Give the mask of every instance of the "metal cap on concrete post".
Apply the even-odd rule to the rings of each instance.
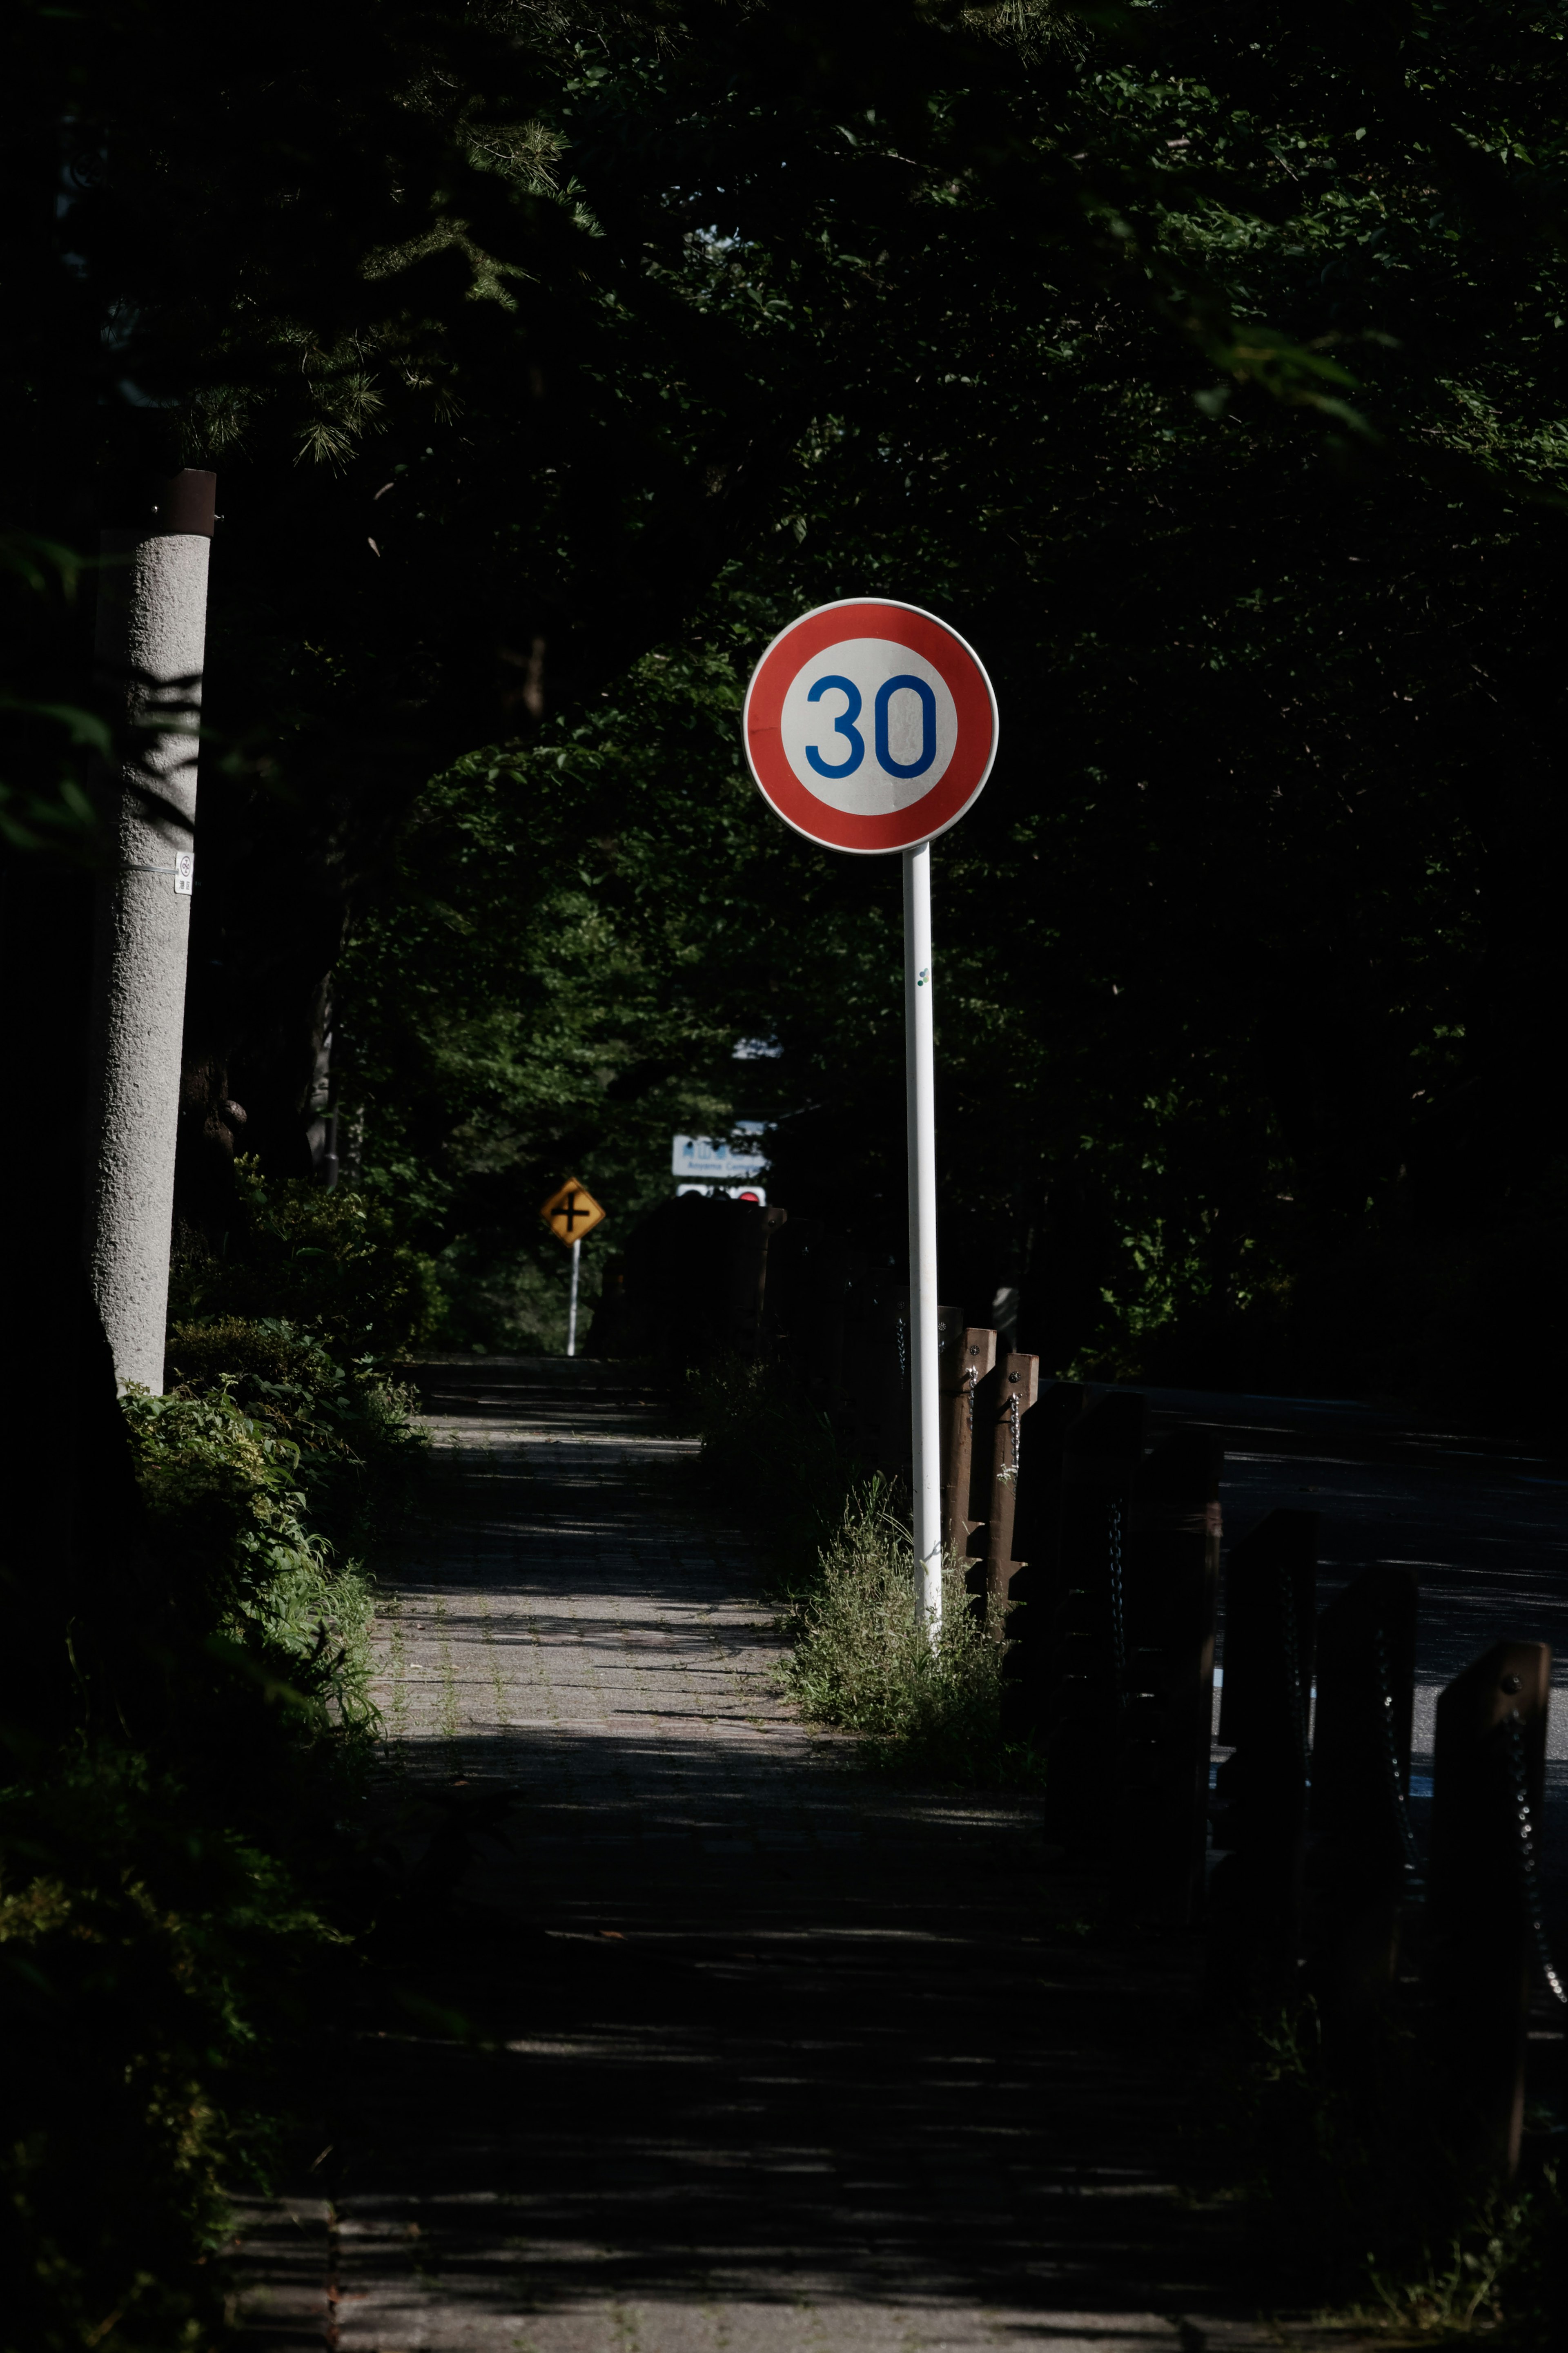
[[[162,1389],[195,823],[208,566],[215,522],[216,474],[188,468],[162,485],[153,517],[143,528],[105,533],[95,648],[100,689],[123,733],[113,865],[100,885],[93,987],[94,1050],[87,1113],[86,1263],[120,1381]]]

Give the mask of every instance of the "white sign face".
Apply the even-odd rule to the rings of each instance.
[[[857,638],[827,646],[795,674],[784,698],[780,731],[782,748],[797,780],[818,801],[845,814],[889,816],[922,799],[942,782],[957,744],[958,717],[952,695],[940,670],[920,653],[885,638]]]
[[[710,1184],[680,1183],[676,1186],[677,1198],[690,1193],[710,1198],[718,1194],[758,1206],[766,1206],[766,1190],[759,1184],[719,1187]]]
[[[676,1135],[673,1140],[672,1175],[689,1182],[716,1182],[726,1185],[739,1185],[765,1174],[770,1165],[766,1153],[733,1149],[729,1139]],[[763,1122],[740,1122],[731,1132],[735,1137],[761,1136],[766,1132]]]
[[[776,813],[798,832],[825,846],[864,854],[906,849],[942,834],[971,806],[989,776],[997,741],[996,700],[974,650],[951,628],[922,609],[885,599],[848,598],[813,610],[784,629],[764,652],[748,687],[742,726],[747,759],[759,787]]]

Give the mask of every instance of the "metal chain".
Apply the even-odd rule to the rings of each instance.
[[[1123,1498],[1114,1493],[1110,1500],[1109,1534],[1113,1661],[1116,1690],[1120,1694],[1125,1682],[1126,1669],[1123,1556]]]
[[[973,1432],[976,1393],[978,1377],[977,1369],[973,1364],[965,1367],[967,1389],[967,1427],[971,1436]]]
[[[908,1365],[907,1332],[905,1318],[899,1314],[896,1319],[897,1344],[901,1384],[907,1376]]]
[[[1403,1852],[1405,1870],[1413,1875],[1419,1875],[1420,1861],[1405,1801],[1394,1729],[1394,1707],[1384,1627],[1380,1623],[1374,1629],[1373,1648],[1378,1678],[1383,1757],[1388,1802]]]
[[[1529,1798],[1523,1722],[1517,1708],[1505,1720],[1513,1801],[1513,1824],[1524,1908],[1539,1966],[1552,1999],[1568,2007],[1568,1991],[1554,1964],[1546,1936],[1533,1820]]]
[[[1008,1396],[1008,1419],[1010,1459],[998,1472],[998,1483],[1010,1486],[1016,1484],[1018,1474],[1018,1437],[1020,1408],[1017,1392],[1012,1389]]]

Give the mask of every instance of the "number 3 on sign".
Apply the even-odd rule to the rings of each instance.
[[[854,723],[864,709],[860,691],[851,680],[838,675],[828,675],[818,680],[810,689],[806,700],[815,704],[826,693],[837,691],[847,697],[846,710],[833,722],[836,732],[849,740],[850,748],[847,756],[835,765],[825,761],[814,744],[804,746],[807,762],[819,776],[843,778],[859,768],[865,754],[865,742]]]

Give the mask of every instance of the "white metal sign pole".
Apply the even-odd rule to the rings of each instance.
[[[571,1277],[566,1356],[574,1357],[579,1288],[581,1238],[573,1239],[571,1249]]]
[[[938,1303],[934,1114],[933,988],[931,928],[931,844],[927,840],[902,852],[905,935],[905,972],[914,1542],[924,1610],[933,1640],[941,1629],[942,1569],[938,1379]]]

